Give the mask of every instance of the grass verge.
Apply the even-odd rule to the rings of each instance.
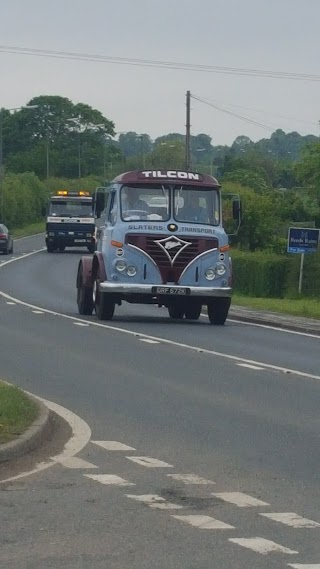
[[[284,299],[264,298],[246,297],[241,295],[233,294],[233,305],[243,306],[249,308],[280,313],[291,315],[316,319],[320,319],[320,303],[318,299],[308,299],[304,298],[298,299]]]
[[[31,400],[25,395],[23,391],[15,387],[0,381],[0,444],[9,442],[24,432],[36,419],[38,415],[38,407],[35,402]]]
[[[30,224],[30,225],[14,229],[12,231],[14,238],[18,238],[28,236],[45,232],[45,222],[36,222],[38,223]]]

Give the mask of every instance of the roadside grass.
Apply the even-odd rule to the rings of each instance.
[[[41,221],[36,223],[21,227],[12,230],[12,233],[14,238],[18,238],[28,236],[35,234],[44,233],[45,231],[45,222]]]
[[[268,311],[309,318],[320,319],[320,299],[315,299],[304,298],[298,299],[286,299],[264,298],[248,297],[236,294],[234,294],[232,302],[234,306],[241,306],[259,310]]]
[[[24,432],[36,419],[38,415],[38,408],[35,402],[31,400],[25,395],[23,391],[15,387],[0,381],[0,444],[9,442]]]

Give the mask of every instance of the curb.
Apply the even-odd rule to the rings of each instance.
[[[312,321],[309,320],[306,324],[293,321],[288,319],[282,321],[281,318],[282,315],[278,314],[267,316],[269,315],[252,315],[248,312],[247,314],[234,312],[230,308],[229,317],[230,319],[241,322],[246,322],[254,324],[262,324],[276,328],[281,329],[285,329],[298,332],[306,333],[310,333],[316,335],[320,337],[320,331],[319,326],[317,327],[312,325]]]
[[[50,432],[52,427],[51,414],[50,410],[41,402],[28,394],[27,396],[36,403],[39,409],[39,416],[25,432],[16,439],[4,444],[0,444],[0,463],[16,459],[38,448],[47,437]]]

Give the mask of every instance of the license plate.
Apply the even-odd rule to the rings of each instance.
[[[86,239],[75,239],[74,241],[77,243],[85,243],[86,241]]]
[[[190,294],[190,289],[186,288],[166,287],[162,287],[158,286],[160,287],[153,287],[153,293],[159,295],[186,295]]]

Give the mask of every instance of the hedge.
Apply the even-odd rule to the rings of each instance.
[[[298,286],[300,266],[300,255],[279,255],[262,251],[256,252],[249,252],[232,249],[231,254],[233,263],[234,279],[234,288],[235,292],[248,296],[256,297],[275,298],[296,298],[298,295]],[[316,254],[310,254],[305,256],[305,266],[302,291],[304,296],[316,298],[320,298],[320,252]]]

